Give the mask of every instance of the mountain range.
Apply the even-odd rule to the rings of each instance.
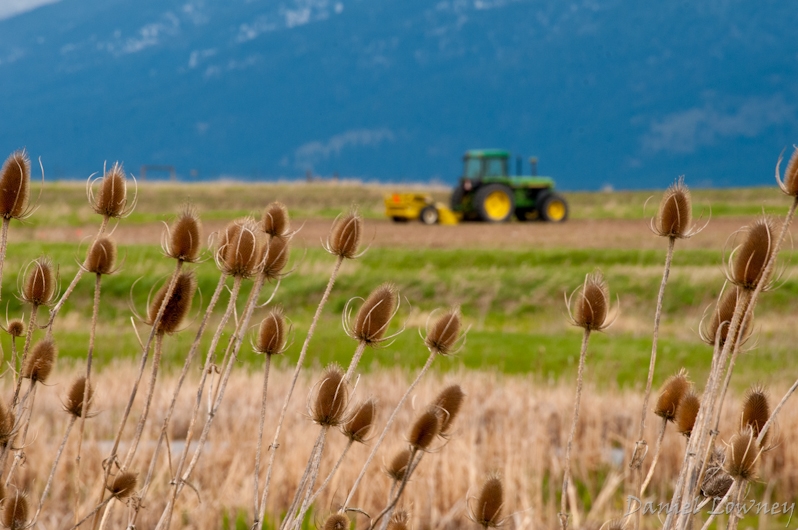
[[[41,157],[47,178],[83,178],[118,159],[135,175],[143,165],[170,165],[183,180],[226,178],[267,180],[303,178],[308,174],[381,181],[454,182],[461,170],[463,151],[472,148],[507,148],[519,157],[538,156],[540,173],[553,176],[562,189],[662,188],[681,175],[693,186],[771,185],[778,153],[798,142],[798,44],[792,31],[798,26],[798,11],[791,2],[726,0],[647,2],[615,0],[11,0],[0,20],[0,154],[25,146],[33,158]]]

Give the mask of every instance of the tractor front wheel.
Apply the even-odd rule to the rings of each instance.
[[[478,189],[474,197],[474,203],[480,218],[482,221],[496,223],[508,221],[514,212],[515,207],[513,194],[510,188],[501,184],[490,184]]]
[[[428,205],[421,210],[419,217],[421,222],[426,225],[433,225],[438,223],[439,219],[439,214],[436,208],[432,205]]]
[[[563,197],[554,193],[547,193],[543,196],[538,198],[539,203],[538,212],[541,219],[550,222],[562,222],[566,220],[568,215],[568,207],[567,203]]]

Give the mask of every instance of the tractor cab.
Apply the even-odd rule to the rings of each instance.
[[[514,214],[521,221],[540,219],[547,221],[560,222],[567,218],[567,204],[564,198],[554,192],[554,181],[549,177],[537,176],[537,158],[530,158],[531,175],[521,176],[521,166],[519,157],[515,176],[510,176],[509,171],[510,154],[507,150],[491,149],[467,151],[464,156],[464,165],[463,174],[452,194],[452,210],[461,213],[464,218],[492,222],[508,221]]]

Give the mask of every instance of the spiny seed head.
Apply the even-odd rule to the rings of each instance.
[[[410,518],[408,513],[404,510],[398,510],[392,515],[387,527],[387,530],[408,530]]]
[[[68,391],[64,408],[70,415],[77,417],[82,417],[84,408],[83,405],[84,394],[86,390],[86,379],[84,375],[75,379],[71,385]],[[86,413],[88,413],[93,396],[93,388],[89,383],[88,390]]]
[[[787,166],[784,176],[783,183],[783,191],[789,195],[794,196],[792,197],[798,196],[798,148],[795,148]]]
[[[196,262],[199,258],[201,247],[201,226],[199,218],[194,208],[187,205],[170,228],[168,243],[164,245],[164,249],[167,255],[177,260],[188,262]]]
[[[256,353],[271,355],[275,355],[283,353],[285,347],[286,337],[286,325],[282,307],[276,307],[263,319],[259,327],[255,349]]]
[[[701,491],[705,498],[717,498],[722,499],[729,490],[734,481],[726,472],[720,469],[711,475],[707,475],[703,482]]]
[[[118,499],[125,499],[132,496],[137,485],[137,474],[129,471],[123,471],[115,477],[108,489],[111,492],[112,496]]]
[[[765,281],[769,280],[763,277],[766,265],[773,253],[775,244],[774,239],[774,225],[772,219],[768,217],[761,217],[751,225],[747,229],[745,238],[735,251],[732,264],[729,272],[731,281],[747,290],[754,290],[760,281]]]
[[[376,411],[376,403],[373,399],[369,399],[358,406],[355,413],[343,424],[342,431],[351,441],[356,442],[363,443],[368,435],[373,425]]]
[[[179,273],[172,295],[167,303],[157,329],[158,333],[170,334],[178,331],[183,320],[190,310],[192,301],[197,287],[196,275],[191,271]],[[158,291],[150,304],[148,316],[148,324],[154,324],[160,308],[164,301],[169,285],[168,281]]]
[[[486,480],[481,489],[480,494],[476,502],[474,517],[475,521],[484,528],[495,527],[499,526],[504,501],[503,496],[503,487],[501,479],[498,475],[492,475]]]
[[[3,526],[11,530],[21,530],[28,527],[29,508],[27,498],[25,494],[18,490],[13,495],[9,495],[5,500],[3,509],[2,520]]]
[[[124,216],[126,212],[127,199],[126,176],[123,165],[116,161],[109,171],[103,175],[100,184],[99,190],[92,204],[92,207],[96,213],[111,218],[119,218]]]
[[[355,211],[350,212],[336,219],[331,229],[327,247],[330,253],[348,259],[354,259],[357,255],[362,236],[363,226],[363,220],[359,213]]]
[[[283,275],[283,271],[289,259],[289,239],[277,237],[270,240],[268,246],[264,246],[265,256],[263,260],[262,273],[266,279],[271,280],[280,279]]]
[[[31,379],[32,382],[46,382],[53,368],[57,354],[57,349],[54,342],[50,339],[45,339],[34,345],[25,360],[22,370],[22,377]]]
[[[750,481],[756,478],[756,471],[760,450],[757,446],[756,439],[751,428],[747,425],[741,431],[734,435],[728,444],[726,452],[726,458],[724,464],[724,470],[734,479]]]
[[[350,526],[350,522],[347,516],[341,513],[337,513],[329,516],[325,521],[322,530],[348,530]]]
[[[676,375],[672,376],[664,383],[662,387],[654,409],[655,414],[669,421],[674,421],[680,402],[685,394],[690,390],[690,384],[686,372],[682,369]]]
[[[381,342],[384,336],[391,318],[395,313],[398,302],[398,291],[395,285],[389,283],[385,283],[376,288],[363,303],[356,316],[351,335],[354,339],[367,344],[375,344]]]
[[[454,384],[447,387],[442,391],[438,395],[433,402],[432,406],[437,410],[440,422],[440,435],[446,437],[452,424],[459,412],[465,395],[461,388],[458,384]]]
[[[606,521],[600,528],[600,530],[627,530],[627,524],[626,526],[627,519],[622,517],[620,518],[614,519]]]
[[[343,379],[344,374],[340,367],[336,365],[331,365],[325,371],[319,384],[315,401],[312,411],[313,420],[320,425],[329,426],[333,426],[338,425],[342,422],[347,405],[348,397],[348,390],[346,384]]]
[[[725,343],[730,323],[733,317],[738,299],[739,290],[735,285],[730,288],[725,290],[717,302],[707,325],[703,326],[700,333],[702,338],[707,344],[714,345],[718,339],[718,333],[720,333],[719,343],[721,347]]]
[[[573,315],[573,322],[576,326],[584,328],[587,330],[600,330],[604,329],[609,309],[609,291],[607,285],[601,272],[597,270],[593,273],[587,275],[585,281],[576,296],[576,305]]]
[[[14,152],[8,157],[0,170],[0,216],[9,219],[23,217],[28,207],[31,170],[30,160],[25,150],[19,150]]]
[[[742,413],[742,427],[747,426],[751,428],[755,438],[757,438],[765,424],[770,417],[770,406],[767,392],[761,387],[756,386],[749,389],[745,395]],[[770,429],[769,428],[761,444],[765,446]]]
[[[661,201],[656,221],[656,230],[658,234],[664,237],[682,238],[689,237],[690,233],[692,212],[690,192],[683,182],[683,178],[679,178],[676,182],[667,189]]]
[[[394,455],[394,456],[386,470],[386,472],[395,482],[402,482],[404,479],[405,473],[409,464],[412,453],[409,449],[402,449]]]
[[[239,219],[229,224],[222,235],[217,255],[218,262],[222,271],[229,275],[248,278],[256,273],[262,253],[261,245],[256,235],[254,222],[250,219]]]
[[[89,250],[84,266],[87,271],[97,274],[110,274],[113,270],[117,254],[117,248],[115,243],[110,237],[102,237],[93,243]]]
[[[57,277],[55,269],[52,262],[49,258],[42,256],[33,261],[29,266],[22,293],[22,299],[27,302],[35,306],[48,305],[52,302],[56,289]]]
[[[5,447],[13,438],[16,432],[15,417],[14,413],[4,404],[0,401],[0,446]]]
[[[438,410],[435,408],[430,408],[417,417],[411,428],[408,438],[409,445],[417,450],[427,450],[430,446],[435,438],[440,432],[440,423],[438,415]]]
[[[14,319],[8,323],[7,328],[7,333],[13,337],[20,337],[24,334],[25,330],[25,326],[22,320],[18,319]]]
[[[683,397],[678,405],[675,417],[676,430],[689,438],[695,423],[700,407],[700,401],[698,395],[692,391],[688,391]]]
[[[444,313],[441,317],[436,320],[424,341],[428,349],[441,355],[447,355],[451,352],[458,339],[462,324],[459,308],[452,308]]]
[[[288,235],[289,229],[289,217],[287,209],[285,205],[276,201],[268,205],[264,211],[260,229],[273,238],[278,237],[284,237]]]

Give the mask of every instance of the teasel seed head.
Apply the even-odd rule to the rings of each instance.
[[[288,211],[285,205],[280,202],[275,201],[268,205],[264,211],[262,221],[260,227],[263,232],[274,238],[276,237],[283,238],[288,235],[290,228]]]
[[[412,426],[408,437],[408,441],[411,447],[416,450],[427,451],[434,440],[440,433],[440,422],[438,414],[440,412],[435,408],[430,408],[418,416]]]
[[[198,262],[201,249],[201,224],[195,209],[187,205],[165,235],[163,245],[164,252],[170,257],[177,260],[187,262]]]
[[[27,268],[27,276],[25,280],[22,292],[22,299],[27,302],[35,306],[49,305],[53,300],[56,292],[57,274],[53,264],[49,258],[42,256],[33,261]]]
[[[430,351],[443,355],[447,355],[451,353],[459,338],[462,325],[459,308],[451,308],[435,321],[425,339],[425,344]]]
[[[281,279],[284,275],[284,270],[289,258],[289,239],[285,238],[278,237],[270,239],[268,245],[264,245],[264,252],[265,254],[262,265],[262,273],[266,279],[271,280]]]
[[[701,492],[704,497],[711,498],[722,498],[726,495],[734,480],[722,469],[725,461],[725,452],[721,449],[717,447],[713,447],[708,459],[706,467],[706,471],[701,487]]]
[[[680,402],[685,394],[690,390],[691,385],[689,381],[685,370],[681,369],[676,375],[672,376],[664,383],[662,387],[654,409],[655,414],[668,421],[674,422]]]
[[[134,493],[137,486],[137,474],[129,471],[121,471],[113,480],[108,488],[112,496],[122,500],[131,497]]]
[[[776,169],[776,178],[782,191],[786,194],[794,197],[798,196],[798,147],[794,147],[793,153],[788,163],[787,168],[785,171],[783,182],[779,175],[779,167],[782,160],[780,156]]]
[[[93,243],[88,252],[84,267],[88,272],[98,274],[112,274],[117,256],[117,248],[115,242],[109,237],[101,237]]]
[[[404,510],[397,510],[391,517],[387,526],[387,530],[409,530],[410,518],[408,512]]]
[[[31,165],[26,150],[17,150],[8,157],[0,170],[0,216],[7,219],[24,217],[27,213],[30,191]]]
[[[363,220],[359,213],[354,210],[336,219],[333,224],[327,241],[326,248],[330,253],[347,259],[353,259],[357,257],[358,251],[362,236],[363,226]]]
[[[708,321],[710,323],[706,324],[704,319],[700,325],[699,334],[702,340],[709,345],[714,345],[719,339],[719,345],[723,346],[727,338],[728,330],[732,319],[734,315],[740,289],[736,286],[732,285],[731,287],[724,290],[717,302]],[[750,335],[751,325],[751,319],[749,319],[743,334],[743,339]]]
[[[374,399],[369,399],[358,406],[356,410],[342,426],[342,433],[353,442],[364,443],[370,432],[373,426],[376,412],[376,403]]]
[[[73,381],[68,391],[64,407],[65,411],[75,417],[82,417],[84,409],[83,404],[84,395],[86,388],[86,380],[85,376],[80,376]],[[88,414],[93,397],[93,388],[89,383],[87,401],[86,414]]]
[[[684,184],[683,177],[680,177],[676,182],[667,189],[661,201],[656,221],[656,233],[662,237],[683,238],[692,236],[691,230],[692,210],[690,191]]]
[[[767,282],[769,278],[763,278],[767,263],[773,254],[775,245],[774,236],[775,230],[773,220],[768,217],[761,217],[747,228],[745,238],[730,257],[731,265],[728,272],[730,281],[746,290],[754,290],[759,282],[763,281]]]
[[[217,262],[221,270],[228,275],[246,278],[253,276],[258,270],[263,251],[255,231],[256,227],[253,221],[245,218],[234,221],[229,224],[222,234],[220,243],[217,253]]]
[[[94,196],[90,195],[90,202],[94,211],[99,214],[109,218],[118,218],[123,217],[128,213],[127,206],[127,188],[126,175],[122,165],[118,162],[115,162],[111,169],[101,177],[98,193]]]
[[[344,514],[340,513],[336,513],[329,516],[325,521],[323,525],[323,530],[348,530],[350,526],[350,521],[348,517]]]
[[[724,464],[724,469],[734,480],[741,480],[750,481],[756,478],[758,458],[760,454],[760,449],[756,443],[756,438],[750,426],[746,426],[741,431],[734,435],[728,444],[726,452],[726,456]]]
[[[574,295],[568,300],[569,311],[572,316],[572,323],[576,326],[593,331],[601,331],[610,325],[607,321],[610,303],[608,287],[601,271],[597,270],[586,276],[583,286],[575,293],[576,299],[572,302]],[[576,305],[571,311],[571,303]]]
[[[391,319],[395,314],[398,304],[398,289],[391,283],[384,283],[375,289],[366,299],[358,311],[351,329],[350,336],[359,341],[371,345],[376,344],[384,340],[385,334]]]
[[[348,390],[346,384],[343,379],[344,374],[340,367],[336,365],[331,365],[325,371],[321,380],[318,385],[317,392],[314,404],[312,408],[312,417],[315,422],[324,426],[334,426],[338,425],[343,421],[348,401]]]
[[[12,440],[16,432],[16,422],[14,413],[4,404],[0,401],[0,446],[3,447],[7,446]]]
[[[476,523],[481,525],[484,528],[491,528],[498,527],[501,523],[501,513],[504,503],[504,495],[502,482],[500,477],[494,474],[489,477],[483,485],[476,503],[472,516]]]
[[[25,325],[23,321],[19,319],[12,319],[8,324],[6,329],[7,333],[13,337],[17,338],[23,336],[25,331]]]
[[[269,313],[261,322],[259,328],[255,345],[255,352],[260,354],[273,355],[281,354],[285,351],[286,337],[286,325],[282,307],[274,307]]]
[[[190,310],[197,285],[196,275],[191,270],[179,274],[172,294],[167,303],[157,329],[158,333],[172,334],[178,331],[183,320]],[[157,292],[150,304],[147,323],[152,326],[168,291],[168,281]]]
[[[599,530],[627,530],[627,519],[623,517],[619,518],[613,519],[607,521],[601,526]]]
[[[700,407],[700,400],[697,394],[692,391],[688,391],[682,398],[677,408],[674,422],[678,432],[689,438],[693,429]]]
[[[741,423],[741,427],[750,427],[753,433],[754,438],[758,438],[762,429],[770,417],[770,411],[769,398],[767,393],[762,387],[756,386],[749,389],[745,395],[742,413]],[[761,442],[764,447],[770,432],[770,428]]]
[[[29,507],[26,494],[18,490],[13,495],[9,495],[5,500],[3,509],[2,520],[3,526],[11,530],[22,530],[28,527]]]
[[[440,436],[446,437],[448,434],[454,420],[458,414],[465,396],[464,392],[458,384],[454,384],[447,387],[442,391],[438,395],[433,402],[433,407],[437,410],[440,423]]]
[[[34,345],[26,358],[21,370],[22,377],[30,379],[33,382],[40,382],[44,384],[52,371],[57,355],[57,349],[52,339],[45,339]]]
[[[403,482],[405,474],[409,465],[412,454],[410,450],[405,448],[396,453],[390,463],[386,470],[387,475],[395,481],[398,482]]]

